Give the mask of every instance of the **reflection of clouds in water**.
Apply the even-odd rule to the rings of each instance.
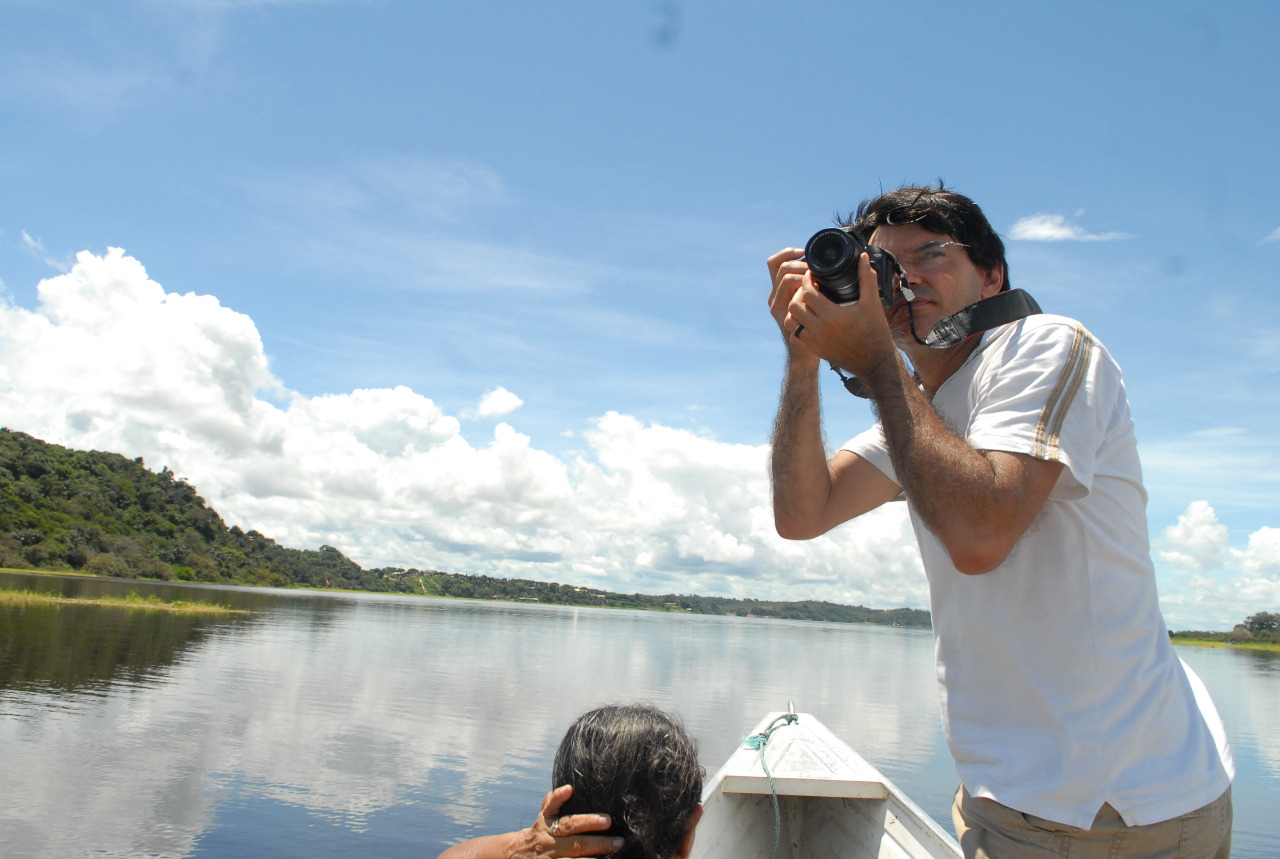
[[[1210,693],[1225,725],[1236,765],[1236,776],[1232,798],[1234,809],[1232,856],[1275,857],[1275,826],[1277,790],[1280,786],[1280,726],[1275,717],[1280,710],[1280,653],[1219,648],[1215,649],[1179,645],[1178,654],[1200,678]]]
[[[292,641],[260,639],[251,642],[241,658],[258,667],[259,679],[250,693],[233,670],[220,676],[229,700],[249,693],[255,701],[253,721],[233,745],[236,754],[225,763],[259,785],[275,798],[357,818],[402,800],[407,787],[421,783],[434,766],[463,771],[462,795],[483,794],[511,762],[536,757],[549,742],[549,714],[519,697],[517,683],[538,651],[539,624],[526,624],[495,634],[487,612],[420,611],[418,606],[360,605],[340,628],[318,636],[282,630]],[[440,810],[461,825],[475,823],[473,808],[450,804]]]
[[[1245,657],[1249,665],[1248,679],[1241,682],[1241,690],[1249,693],[1242,696],[1241,706],[1248,742],[1255,748],[1261,765],[1272,778],[1280,778],[1280,722],[1276,719],[1280,710],[1280,655],[1273,652],[1241,651],[1237,657]]]
[[[159,685],[119,685],[75,711],[7,698],[0,729],[8,773],[22,773],[21,784],[0,776],[0,839],[55,857],[95,849],[108,855],[188,853],[234,789],[296,806],[361,832],[374,812],[407,802],[423,802],[425,813],[446,819],[451,835],[480,825],[496,796],[518,777],[549,781],[549,760],[563,730],[578,713],[599,703],[642,699],[679,711],[701,743],[703,764],[713,772],[764,713],[785,708],[790,697],[870,757],[910,761],[913,748],[931,753],[938,729],[929,634],[889,629],[596,610],[364,598],[320,621],[306,610],[283,612],[239,633],[215,635],[160,677]]]
[[[1178,648],[1179,655],[1195,672],[1205,684],[1225,724],[1239,771],[1255,765],[1271,778],[1280,778],[1280,724],[1275,717],[1280,711],[1280,654],[1272,652],[1184,646]],[[1238,790],[1235,801],[1238,806],[1242,799]]]
[[[785,709],[788,699],[793,699],[798,710],[810,712],[871,760],[890,758],[902,761],[932,748],[938,726],[936,689],[933,682],[932,639],[929,632],[794,622],[727,621],[712,635],[703,637],[709,652],[678,685],[679,707],[702,740],[704,764],[717,768],[736,746],[740,735],[751,729],[765,713]]]
[[[141,851],[172,857],[188,852],[194,837],[213,819],[202,794],[203,763],[197,730],[183,731],[192,714],[173,720],[156,688],[118,686],[109,693],[78,694],[75,708],[43,707],[31,695],[21,704],[34,703],[39,709],[6,705],[0,724],[0,746],[5,749],[4,775],[0,777],[0,842],[8,855],[51,856],[79,855],[91,846],[106,855],[130,855]]]

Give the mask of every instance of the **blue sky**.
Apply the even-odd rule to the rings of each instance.
[[[766,309],[765,256],[806,237],[881,188],[940,179],[976,199],[1008,242],[1011,278],[1049,310],[1082,319],[1124,366],[1150,489],[1149,522],[1169,625],[1227,628],[1257,610],[1280,610],[1280,443],[1276,442],[1280,229],[1280,171],[1277,161],[1280,7],[1267,3],[907,4],[716,2],[407,3],[288,0],[135,0],[117,3],[0,0],[0,423],[68,446],[115,450],[183,473],[228,520],[298,546],[334,545],[365,566],[415,566],[642,590],[925,606],[925,585],[902,512],[889,509],[810,544],[785,544],[769,533],[764,455],[782,368],[782,348]],[[831,378],[824,393],[828,442],[837,446],[871,419]]]

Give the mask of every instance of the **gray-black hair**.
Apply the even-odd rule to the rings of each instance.
[[[704,772],[697,759],[697,745],[675,717],[647,704],[604,706],[583,714],[569,728],[557,749],[553,769],[553,786],[573,785],[573,795],[562,807],[559,814],[608,813],[614,822],[607,834],[626,838],[623,850],[610,855],[625,859],[670,859],[679,847],[701,797]]]

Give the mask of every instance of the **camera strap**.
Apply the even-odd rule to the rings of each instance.
[[[1028,293],[1020,289],[1012,289],[981,300],[970,305],[936,323],[928,333],[923,344],[936,349],[950,348],[977,334],[1043,312],[1038,304]]]
[[[976,335],[992,329],[1043,312],[1038,304],[1028,293],[1020,289],[1012,289],[978,301],[944,318],[934,325],[922,341],[915,332],[913,316],[911,320],[912,335],[920,343],[934,349],[944,349],[953,347]],[[832,369],[840,376],[846,389],[855,396],[868,398],[870,394],[865,385],[854,376],[847,376],[838,368],[831,364]]]

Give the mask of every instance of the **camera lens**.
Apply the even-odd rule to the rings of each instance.
[[[842,230],[829,230],[817,236],[811,245],[806,256],[812,268],[816,271],[825,272],[838,271],[844,267],[853,250],[853,244]]]
[[[898,286],[895,278],[904,276],[901,268],[891,254],[879,247],[870,246],[851,228],[827,228],[813,235],[806,245],[805,258],[820,292],[834,302],[849,303],[859,300],[859,261],[864,250],[869,253],[871,267],[877,274],[877,287],[881,302],[886,306],[890,306]]]
[[[859,299],[858,265],[859,258],[865,246],[856,234],[841,228],[829,228],[817,232],[806,245],[805,257],[821,292],[836,303],[848,303]]]

